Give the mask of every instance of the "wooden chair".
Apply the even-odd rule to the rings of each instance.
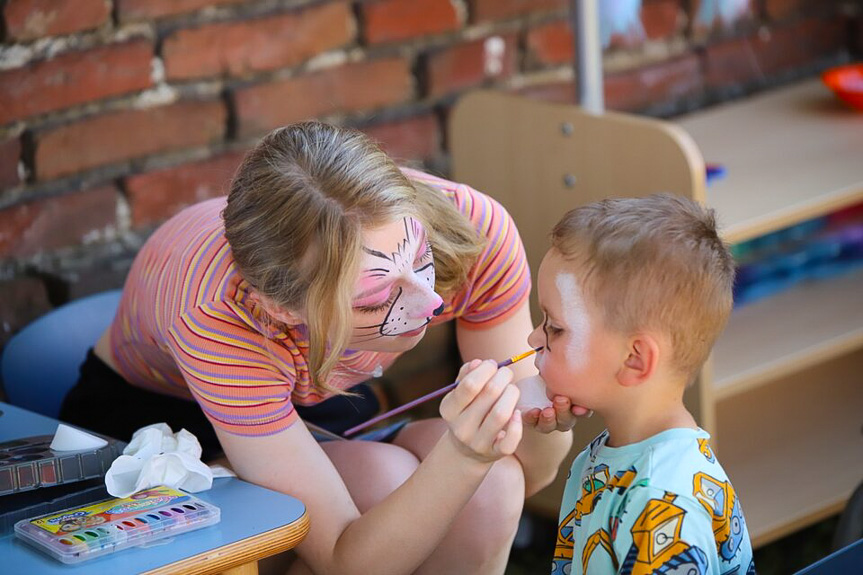
[[[472,186],[500,201],[514,217],[526,249],[534,280],[540,262],[549,245],[548,236],[552,227],[566,211],[580,205],[611,196],[643,196],[658,192],[674,193],[705,202],[705,165],[698,148],[685,131],[666,122],[617,113],[590,114],[576,106],[535,101],[524,97],[491,91],[477,91],[468,94],[457,102],[450,116],[448,126],[453,179]],[[704,408],[710,386],[703,373],[698,382],[687,391],[686,403],[702,427],[711,430],[710,410]],[[556,482],[528,501],[529,508],[556,518],[566,474],[561,472]],[[575,445],[563,468],[568,468],[571,460],[603,427],[598,418],[579,422],[575,429]],[[531,302],[534,322],[541,318],[534,293]]]

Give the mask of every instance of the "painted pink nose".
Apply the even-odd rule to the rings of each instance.
[[[419,308],[418,317],[427,317],[439,315],[443,309],[444,303],[441,297],[436,293],[432,291],[430,293],[432,297],[427,298],[423,307]]]

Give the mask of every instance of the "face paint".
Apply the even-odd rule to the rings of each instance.
[[[574,275],[570,273],[559,273],[555,279],[555,284],[561,297],[561,303],[566,329],[570,331],[570,337],[566,339],[566,356],[573,367],[579,367],[585,362],[588,351],[588,343],[590,339],[590,322],[581,289]]]
[[[425,230],[415,218],[407,218],[368,232],[367,231],[360,274],[355,290],[354,309],[359,318],[356,324],[354,341],[364,342],[383,337],[421,335],[425,326],[443,310],[443,300],[434,291],[435,272],[431,251],[426,239]]]

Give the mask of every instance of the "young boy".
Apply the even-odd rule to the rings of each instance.
[[[695,379],[731,312],[734,265],[729,251],[717,235],[713,213],[692,201],[669,195],[655,195],[647,198],[606,200],[569,211],[552,230],[552,246],[539,268],[538,291],[545,321],[529,335],[530,346],[545,346],[535,360],[550,397],[561,395],[600,414],[608,426],[573,462],[564,492],[553,566],[553,574],[658,573],[754,574],[751,545],[738,497],[708,444],[709,434],[699,428],[683,403],[684,389]]]

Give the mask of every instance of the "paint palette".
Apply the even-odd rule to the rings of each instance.
[[[103,438],[109,443],[101,448],[73,451],[55,451],[50,448],[54,435],[44,435],[23,438],[0,443],[0,496],[50,486],[74,482],[94,478],[103,477],[115,459],[120,455],[125,444],[109,438]]]
[[[177,489],[161,486],[137,492],[126,498],[112,498],[91,504],[20,521],[15,524],[15,534],[28,543],[66,564],[77,563],[127,548],[141,545],[218,523],[220,519],[219,508]]]

